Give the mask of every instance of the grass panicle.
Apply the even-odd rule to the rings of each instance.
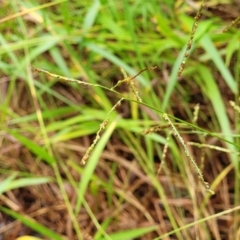
[[[226,27],[223,29],[223,33],[227,32],[231,29],[230,28],[237,26],[240,22],[240,16],[238,17],[234,20]]]
[[[81,85],[95,87],[99,87],[99,85],[98,84],[94,84],[79,80],[75,79],[62,76],[52,73],[51,73],[48,71],[38,68],[31,66],[34,71],[41,72],[51,77],[58,79],[62,81],[70,82],[74,82],[79,84]]]
[[[240,113],[240,107],[238,105],[237,106],[235,102],[231,101],[229,101],[230,104],[236,112]]]
[[[166,139],[166,143],[164,144],[163,153],[162,151],[161,161],[158,168],[157,172],[157,176],[160,177],[160,175],[164,166],[164,165],[166,161],[166,157],[169,146],[170,136],[171,138],[172,132],[173,131],[170,131]]]
[[[236,153],[234,152],[233,152],[229,149],[221,147],[208,144],[203,144],[195,142],[188,142],[188,145],[195,146],[199,148],[207,148],[218,151],[228,153]]]
[[[156,132],[160,132],[171,127],[171,124],[163,124],[165,125],[155,126],[150,128],[143,131],[144,134],[148,134]],[[174,123],[174,126],[180,128],[192,128],[187,125],[188,124],[180,123]]]
[[[195,105],[193,114],[193,118],[192,122],[195,124],[197,122],[200,108],[200,105],[198,104],[196,105]]]
[[[165,114],[164,112],[163,117],[170,125],[172,129],[173,133],[177,138],[183,147],[186,155],[190,161],[193,165],[196,171],[199,178],[202,182],[208,192],[212,194],[212,195],[215,194],[213,190],[210,188],[209,183],[205,181],[200,169],[199,168],[197,165],[196,161],[193,158],[189,152],[187,147],[183,139],[180,135],[176,128],[166,113]]]
[[[190,51],[192,47],[194,36],[196,32],[198,25],[198,23],[202,15],[202,12],[204,8],[204,4],[205,2],[206,1],[202,0],[200,7],[194,19],[194,22],[191,31],[189,40],[188,40],[186,49],[184,55],[183,59],[180,66],[177,74],[179,78],[181,76],[183,71],[185,67],[186,62],[189,56]]]
[[[117,107],[121,105],[121,103],[124,99],[125,98],[121,98],[112,108],[109,112],[108,111],[107,117],[100,125],[100,127],[93,142],[90,147],[89,147],[81,160],[80,164],[83,165],[85,165],[87,162],[90,156],[90,155],[98,141],[99,141],[101,137],[100,135],[103,130],[107,127],[109,120],[109,118],[108,118],[111,113],[115,110],[116,110]]]

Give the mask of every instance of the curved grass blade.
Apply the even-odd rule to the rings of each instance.
[[[213,61],[221,74],[222,74],[223,78],[228,86],[235,95],[237,92],[237,88],[236,83],[233,78],[229,70],[224,63],[220,55],[218,50],[215,47],[212,41],[208,35],[206,34],[200,41],[200,42],[202,45],[202,46],[208,54],[209,56]]]
[[[17,176],[18,174],[15,172],[8,177],[2,181],[1,180],[0,187],[0,195],[5,192],[9,190],[9,186],[14,180]]]
[[[234,142],[233,140],[232,133],[229,120],[227,116],[227,113],[218,87],[210,71],[207,67],[200,65],[198,68],[199,73],[201,76],[203,81],[207,88],[207,93],[210,100],[212,104],[214,109],[219,123],[222,131],[226,140],[230,142]],[[232,160],[236,168],[238,165],[238,159],[236,153],[235,156],[232,156]],[[233,152],[237,152],[235,148],[232,144],[227,144],[228,148]]]
[[[63,240],[63,237],[52,231],[48,228],[38,223],[33,219],[27,216],[24,216],[19,213],[17,213],[7,208],[0,206],[0,211],[3,212],[21,222],[25,225],[37,232],[44,236],[45,236],[51,239],[58,240]]]
[[[168,104],[169,104],[169,100],[176,84],[177,83],[177,79],[178,71],[181,65],[182,61],[183,58],[186,50],[186,46],[184,46],[181,51],[174,64],[172,69],[168,85],[167,86],[166,92],[165,92],[162,105],[162,110],[164,113],[166,109]]]
[[[51,180],[50,178],[44,177],[40,177],[38,178],[25,178],[17,179],[13,181],[12,181],[8,184],[8,188],[5,190],[7,191],[9,190],[23,187],[34,186],[41,184],[49,183]]]
[[[158,229],[158,226],[152,226],[150,227],[135,229],[128,230],[114,233],[109,235],[111,238],[112,239],[116,240],[131,239],[135,239],[145,235],[146,234],[155,230]],[[97,238],[94,240],[105,240],[105,238]]]
[[[10,130],[6,130],[13,136],[26,147],[32,152],[45,161],[49,164],[52,164],[56,162],[56,161],[53,156],[51,156],[47,153],[43,147],[41,147],[22,135],[21,135],[15,131]]]

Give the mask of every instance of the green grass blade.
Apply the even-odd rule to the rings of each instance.
[[[159,227],[156,226],[152,226],[150,227],[135,229],[128,230],[114,233],[113,234],[109,234],[110,238],[114,240],[126,240],[135,239],[145,235],[146,234],[155,230]],[[94,240],[105,240],[105,238],[94,238]]]
[[[6,53],[10,54],[11,53],[14,51],[25,49],[23,48],[27,46],[29,47],[40,46],[38,45],[43,44],[47,42],[52,42],[52,40],[55,44],[66,39],[71,39],[71,37],[65,36],[54,36],[49,35],[41,37],[29,39],[20,41],[15,43],[4,44],[0,50],[0,55],[2,55]],[[77,38],[79,38],[78,36]]]
[[[232,132],[231,129],[230,124],[224,104],[223,100],[220,93],[219,89],[209,69],[202,65],[198,67],[198,70],[202,78],[202,80],[206,86],[207,90],[207,94],[212,104],[216,114],[219,123],[222,131],[224,135],[224,138],[230,142],[233,142]],[[228,147],[231,151],[236,152],[234,145],[230,144],[227,143]],[[235,157],[233,157],[233,162],[236,167],[238,163],[237,164],[238,159]]]
[[[46,177],[32,178],[31,177],[29,178],[30,177],[26,178],[17,179],[13,181],[8,184],[8,188],[5,190],[9,190],[23,187],[33,186],[41,184],[43,184],[51,182],[51,179]]]
[[[166,109],[168,104],[170,104],[169,102],[171,95],[173,92],[175,86],[177,82],[177,77],[178,71],[184,56],[186,50],[186,46],[184,46],[176,60],[173,66],[170,77],[169,82],[167,86],[167,87],[163,100],[162,106],[162,110],[164,113]]]
[[[132,68],[123,61],[116,56],[112,53],[107,50],[100,47],[93,43],[88,43],[87,46],[90,50],[100,55],[105,58],[119,67],[123,68],[130,76],[133,76],[137,74],[137,71]],[[137,77],[137,78],[142,85],[146,87],[149,87],[150,83],[142,76],[141,75]]]
[[[11,210],[7,208],[0,206],[0,211],[1,211],[14,218],[20,221],[25,225],[37,232],[51,239],[58,240],[63,240],[63,237],[62,237],[56,233],[50,230],[49,228],[42,225],[38,223],[33,219],[27,216],[24,216],[18,213],[14,212]]]
[[[92,5],[89,10],[86,16],[85,17],[82,28],[86,31],[87,30],[91,29],[91,28],[93,25],[97,16],[99,10],[100,4],[99,0],[94,0]]]
[[[56,162],[56,160],[51,156],[47,153],[43,147],[41,147],[30,140],[22,135],[18,134],[16,131],[8,130],[7,131],[13,136],[26,147],[32,152],[45,161],[49,164],[52,164]]]
[[[61,52],[60,51],[57,47],[52,47],[54,48],[50,49],[50,53],[54,61],[57,65],[58,67],[64,75],[69,76],[70,76],[70,72],[68,67],[63,57]]]
[[[208,35],[206,34],[200,41],[200,42],[202,46],[208,54],[211,59],[212,59],[219,71],[222,75],[226,83],[234,94],[238,93],[237,92],[236,81],[235,83],[234,79],[229,70],[225,65],[220,55],[218,50],[215,47],[212,41]]]
[[[5,192],[9,190],[9,186],[14,180],[17,176],[18,174],[15,172],[7,178],[0,182],[0,195]]]
[[[43,111],[42,110],[42,115],[43,119],[52,119],[62,116],[60,115],[68,114],[72,112],[74,112],[73,111],[72,107],[68,107],[68,106],[66,107],[60,107],[56,109],[50,109],[52,110],[47,109]],[[15,117],[8,122],[11,124],[27,123],[31,121],[36,121],[37,119],[37,114],[35,113],[30,114],[25,116],[13,116]],[[0,111],[2,108],[1,107],[0,105]]]

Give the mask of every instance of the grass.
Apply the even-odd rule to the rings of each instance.
[[[238,23],[240,18],[234,12],[226,19],[222,8],[233,10],[236,6],[228,0],[225,5],[216,5],[214,1],[208,1],[200,12],[202,16],[198,14],[201,4],[189,5],[183,1],[118,1],[107,0],[85,1],[57,1],[49,3],[30,1],[2,1],[0,11],[0,67],[1,71],[0,118],[0,161],[1,165],[0,200],[0,235],[5,239],[14,239],[23,235],[30,235],[44,239],[234,239],[240,238],[239,225],[239,110],[239,76],[240,56]]]

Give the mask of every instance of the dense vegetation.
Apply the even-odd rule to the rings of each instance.
[[[49,1],[36,0],[16,1],[0,1],[0,73],[0,165],[0,239],[15,239],[20,236],[29,235],[45,239],[111,239],[115,240],[140,239],[240,239],[239,134],[239,119],[240,41],[239,20],[240,5],[235,1],[193,1],[157,0],[145,1],[141,0]]]

